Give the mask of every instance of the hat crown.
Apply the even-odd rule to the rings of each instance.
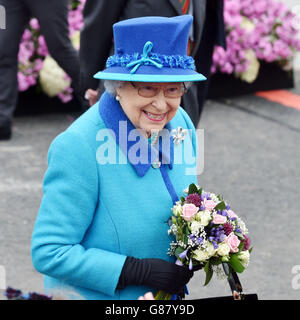
[[[189,34],[193,19],[192,15],[183,15],[182,16],[170,17],[172,18],[154,16],[152,17],[147,17],[135,18],[118,22],[113,26],[114,38],[115,54],[129,54],[142,53],[146,42],[150,41],[153,45],[152,53],[167,55],[179,55],[183,56],[187,55],[187,47]]]

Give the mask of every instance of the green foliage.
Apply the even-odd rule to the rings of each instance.
[[[205,274],[206,272],[206,277],[204,285],[205,286],[209,283],[213,275],[213,271],[212,266],[209,260],[205,265],[204,268]]]
[[[224,201],[222,201],[216,205],[214,209],[217,210],[215,211],[221,210],[221,211],[226,209],[226,205]]]
[[[198,193],[198,189],[196,185],[194,184],[190,184],[189,187],[188,194]]]
[[[237,254],[232,254],[228,263],[233,269],[234,271],[238,273],[242,273],[245,269],[245,268],[241,262],[240,261]]]

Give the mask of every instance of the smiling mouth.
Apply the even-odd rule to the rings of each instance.
[[[143,111],[148,119],[152,120],[153,121],[160,121],[164,120],[167,114],[168,113],[160,114],[154,114],[143,110]]]

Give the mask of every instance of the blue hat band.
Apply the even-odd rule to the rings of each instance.
[[[160,69],[165,67],[170,68],[175,68],[195,70],[195,66],[193,58],[187,55],[167,55],[152,53],[151,51],[153,46],[152,42],[148,41],[145,45],[142,54],[138,53],[130,54],[122,54],[121,49],[117,50],[118,54],[111,56],[107,59],[106,66],[107,68],[114,67],[122,67],[131,69],[130,73],[135,73],[138,68],[142,65],[149,65],[154,66]]]

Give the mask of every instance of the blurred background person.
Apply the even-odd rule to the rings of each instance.
[[[6,14],[6,29],[0,30],[0,140],[10,139],[12,131],[12,125],[13,113],[16,107],[18,92],[18,82],[17,78],[18,66],[18,54],[20,41],[23,33],[32,15],[37,18],[39,22],[42,34],[44,35],[50,54],[72,79],[72,86],[75,95],[80,101],[84,101],[80,94],[79,79],[79,60],[78,53],[74,48],[69,37],[68,10],[69,0],[0,0],[0,4],[5,8]]]
[[[190,14],[194,16],[194,21],[190,36],[188,50],[187,54],[191,55],[195,59],[196,69],[205,76],[208,80],[201,83],[194,83],[182,100],[181,106],[185,109],[191,118],[196,128],[200,118],[207,92],[211,67],[213,50],[215,45],[220,45],[225,47],[225,29],[223,15],[223,0],[163,0],[159,1],[147,0],[87,0],[84,9],[84,26],[81,33],[80,46],[80,55],[81,77],[82,93],[92,106],[98,99],[104,90],[102,82],[92,77],[100,69],[104,68],[107,59],[113,52],[113,41],[112,26],[115,22],[126,19],[145,16],[164,16],[169,17],[186,14]]]

